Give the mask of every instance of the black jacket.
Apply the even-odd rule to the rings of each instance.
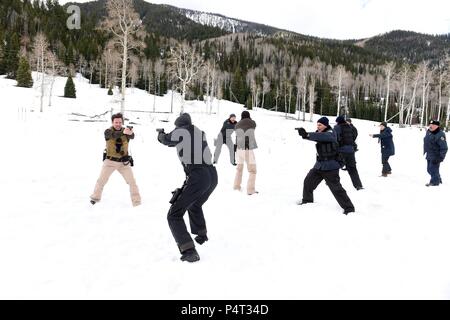
[[[234,131],[236,126],[236,122],[231,122],[228,118],[223,124],[222,128],[219,134],[217,139],[217,143],[219,143],[222,141],[223,145],[227,143],[227,141],[232,141],[231,138],[232,140],[231,136]]]
[[[170,133],[159,133],[158,138],[159,142],[170,147],[176,147],[179,158],[183,166],[185,172],[188,176],[192,170],[197,167],[210,166],[212,165],[212,156],[206,140],[206,137],[205,133],[192,124],[191,117],[186,112],[175,121],[176,128]]]

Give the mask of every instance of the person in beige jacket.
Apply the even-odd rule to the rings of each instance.
[[[252,120],[248,111],[243,111],[241,117],[241,121],[235,126],[237,150],[236,156],[237,168],[234,185],[234,190],[241,190],[242,179],[244,166],[245,162],[249,173],[249,177],[247,185],[247,195],[253,195],[259,193],[255,190],[255,186],[257,170],[256,161],[254,151],[257,147],[255,136],[256,123]]]
[[[135,207],[141,205],[141,197],[132,170],[133,161],[129,154],[129,143],[135,136],[131,127],[123,128],[123,115],[119,113],[112,116],[112,127],[105,131],[106,149],[102,170],[100,176],[97,181],[94,192],[91,196],[91,204],[94,205],[101,200],[104,187],[108,181],[113,172],[117,170],[121,174],[128,185],[129,185],[132,204]]]

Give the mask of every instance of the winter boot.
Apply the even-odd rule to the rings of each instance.
[[[197,252],[195,248],[191,248],[193,249],[189,249],[183,252],[181,257],[180,260],[183,261],[187,262],[192,263],[196,262],[200,260],[199,254]]]
[[[195,237],[195,241],[200,245],[202,245],[209,240],[207,236],[206,235],[202,236],[198,235],[200,236]]]
[[[354,213],[355,211],[354,207],[353,209],[345,209],[343,213],[344,215],[348,215],[350,213]]]

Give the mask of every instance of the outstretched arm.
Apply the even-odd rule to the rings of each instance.
[[[335,134],[332,132],[323,132],[321,133],[308,133],[308,137],[307,140],[319,142],[337,142],[337,140]]]
[[[158,141],[162,144],[170,147],[174,147],[180,142],[178,141],[173,141],[172,139],[172,135],[174,131],[171,131],[173,132],[167,134],[163,132],[160,132],[158,135]]]

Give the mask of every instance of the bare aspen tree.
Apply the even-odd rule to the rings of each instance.
[[[121,112],[124,113],[125,109],[126,81],[127,75],[127,67],[129,52],[131,49],[143,46],[143,44],[139,39],[143,33],[142,23],[138,14],[135,10],[132,0],[107,0],[107,4],[106,4],[108,15],[102,23],[102,27],[113,34],[115,43],[117,45],[122,49],[122,64],[121,87]]]
[[[57,75],[63,71],[64,71],[64,67],[62,63],[57,59],[56,55],[52,52],[48,51],[47,54],[48,63],[49,67],[50,81],[49,104],[47,105],[51,108],[52,104],[53,89],[55,81]]]
[[[448,100],[446,116],[446,121],[445,126],[448,130],[450,123],[450,84],[447,89],[448,95]]]
[[[400,96],[399,117],[399,123],[401,127],[405,125],[404,116],[405,106],[407,89],[409,78],[410,73],[410,69],[409,65],[405,64],[401,73],[400,74],[401,79],[399,80],[401,81],[400,88]]]
[[[310,118],[310,122],[314,121],[313,120],[314,112],[314,105],[317,98],[316,91],[315,93],[316,79],[316,75],[312,74],[311,74],[310,78],[309,91],[309,100]]]
[[[184,113],[184,107],[186,94],[188,90],[198,76],[200,72],[203,67],[203,59],[197,53],[195,49],[188,46],[188,45],[184,43],[174,48],[171,48],[171,56],[169,59],[170,71],[180,84],[181,95],[182,101],[181,109],[181,113]]]
[[[92,85],[93,77],[95,68],[97,67],[97,62],[95,61],[89,61],[88,66],[90,75],[89,84]]]
[[[205,63],[203,73],[204,71],[203,77],[206,81],[206,105],[208,110],[210,115],[212,112],[212,104],[214,95],[214,91],[216,79],[216,61],[214,60],[209,60]]]
[[[422,64],[421,68],[422,78],[422,106],[420,122],[420,124],[421,128],[424,124],[424,119],[426,107],[426,96],[430,82],[428,78],[428,70],[429,62],[425,61]]]
[[[444,82],[448,76],[448,70],[445,69],[445,67],[446,63],[444,59],[443,61],[439,61],[438,70],[438,74],[439,80],[438,78],[439,83],[438,88],[439,101],[438,108],[438,115],[437,119],[440,120],[442,116],[443,102],[443,88]]]
[[[35,56],[37,56],[39,61],[39,65],[41,69],[41,87],[40,108],[40,112],[43,112],[43,103],[45,91],[45,82],[46,62],[46,58],[47,50],[49,45],[46,36],[42,33],[38,33],[35,38],[33,47],[34,47]]]
[[[270,93],[271,84],[270,79],[264,76],[263,78],[262,95],[262,103],[261,107],[264,108],[265,106],[265,96],[269,91]]]
[[[83,55],[80,55],[78,63],[79,65],[79,74],[83,75],[84,73],[84,71],[88,64],[86,60]]]
[[[130,80],[130,85],[133,90],[135,86],[138,81],[139,75],[139,67],[140,63],[138,58],[136,57],[132,57],[130,60],[130,64],[128,76]]]
[[[409,105],[406,119],[407,123],[411,126],[413,121],[414,113],[416,106],[417,89],[420,81],[421,75],[421,70],[418,68],[416,71],[414,78],[415,79],[413,83],[413,88]]]
[[[276,101],[275,111],[278,112],[278,100],[280,96],[280,87],[281,86],[277,85],[276,92],[275,103]]]
[[[387,82],[386,89],[386,101],[385,110],[384,121],[387,121],[388,111],[389,107],[390,89],[391,79],[394,71],[395,65],[395,63],[394,62],[390,62],[384,66],[384,69],[386,77],[386,84]]]
[[[345,72],[345,67],[341,65],[339,65],[336,69],[333,78],[333,85],[337,88],[338,92],[337,91],[338,96],[337,115],[338,116],[340,115],[341,105],[341,97],[343,82],[343,80]]]
[[[157,85],[158,91],[157,90],[158,95],[161,95],[161,76],[164,72],[165,71],[165,67],[162,60],[161,59],[157,59],[154,65],[154,69],[155,75],[157,81]]]
[[[296,85],[298,94],[297,97],[297,102],[299,110],[298,119],[299,121],[300,119],[300,114],[302,114],[302,121],[306,121],[306,100],[307,92],[308,80],[307,82],[308,72],[306,66],[302,66],[298,71]],[[299,97],[301,100],[301,111],[300,108]]]

